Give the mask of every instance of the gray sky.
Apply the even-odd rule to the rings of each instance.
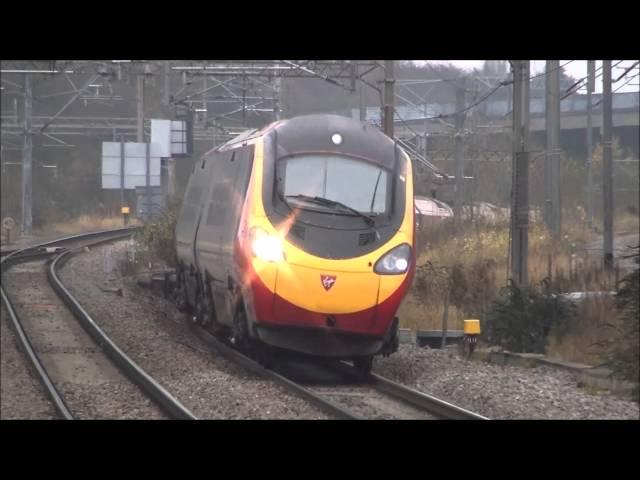
[[[466,70],[471,70],[474,68],[481,68],[484,62],[483,60],[427,60],[432,64],[445,64],[449,63],[459,68]],[[587,60],[575,60],[564,67],[567,74],[577,79],[579,79],[587,75]],[[633,64],[636,60],[623,60],[617,67],[613,68],[612,80],[618,78],[627,68]],[[640,90],[638,86],[640,75],[622,87],[616,92],[636,92]],[[545,68],[545,60],[535,60],[531,62],[531,75],[543,73]],[[614,91],[628,80],[639,72],[639,66],[637,66],[624,77],[611,87]],[[596,89],[596,93],[602,92],[602,76],[597,77],[597,75],[602,72],[597,70],[601,65],[602,61],[596,61]],[[579,93],[585,93],[587,89],[580,89]],[[569,61],[567,60],[560,60],[561,65]],[[616,64],[619,60],[613,60],[612,65]],[[426,61],[414,61],[421,64]]]

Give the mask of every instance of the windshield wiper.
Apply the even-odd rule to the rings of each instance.
[[[339,207],[363,219],[369,226],[373,226],[375,222],[372,218],[353,208],[340,202],[317,196],[313,197],[301,194],[296,195],[286,195],[286,198],[294,198],[299,199],[326,206],[335,207]]]
[[[293,208],[291,206],[287,201],[285,196],[281,191],[277,191],[277,195],[280,200],[284,203],[290,212],[293,212]]]

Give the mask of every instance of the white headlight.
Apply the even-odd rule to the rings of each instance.
[[[374,272],[381,274],[401,274],[406,272],[408,268],[411,251],[411,247],[407,244],[401,244],[388,252],[377,261],[374,267]]]
[[[281,262],[284,258],[282,246],[282,241],[279,237],[270,235],[258,228],[254,228],[251,232],[251,249],[254,256],[265,261],[276,262]]]
[[[342,142],[342,136],[338,133],[334,133],[331,138],[332,142],[336,145],[340,145]]]
[[[398,258],[400,259],[396,259],[395,266],[398,271],[404,271],[406,270],[408,266],[408,262],[407,260],[403,258]]]

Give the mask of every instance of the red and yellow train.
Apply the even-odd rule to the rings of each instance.
[[[391,139],[373,127],[345,117],[333,115],[309,115],[276,122],[262,129],[247,132],[206,154],[194,165],[176,227],[179,303],[192,312],[192,318],[266,360],[275,348],[317,356],[349,359],[364,372],[370,370],[374,354],[392,354],[398,347],[396,312],[411,283],[415,265],[415,233],[412,165],[408,155]]]

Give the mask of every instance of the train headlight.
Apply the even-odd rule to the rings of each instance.
[[[260,228],[252,228],[250,236],[250,242],[252,254],[256,257],[264,261],[277,262],[284,260],[284,257],[281,238],[270,235]]]
[[[374,272],[381,274],[402,274],[407,271],[409,264],[411,252],[411,247],[407,244],[401,244],[388,252],[379,259],[374,266]]]

